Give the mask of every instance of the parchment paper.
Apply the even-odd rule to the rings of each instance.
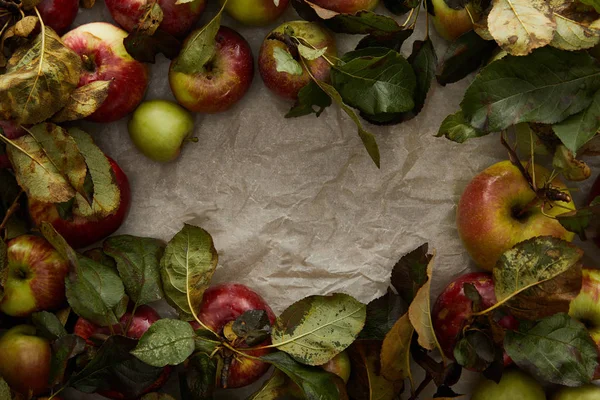
[[[435,136],[443,118],[457,110],[465,90],[472,77],[444,88],[434,83],[424,109],[416,119],[394,127],[365,126],[376,135],[381,152],[381,170],[377,169],[366,153],[352,123],[338,107],[332,105],[320,117],[282,118],[292,103],[277,98],[266,89],[257,70],[250,91],[232,110],[220,115],[196,115],[196,143],[188,144],[177,161],[167,164],[154,163],[137,151],[127,135],[126,119],[110,125],[83,124],[104,150],[122,166],[131,181],[133,201],[130,215],[118,233],[157,237],[168,241],[186,222],[202,226],[212,234],[219,254],[219,266],[213,282],[233,281],[246,284],[260,293],[278,314],[294,301],[309,295],[345,292],[365,303],[383,294],[388,286],[391,268],[400,257],[427,241],[437,254],[432,287],[432,302],[450,279],[474,268],[458,237],[455,225],[455,208],[463,189],[475,174],[507,156],[495,134],[460,145]],[[291,6],[283,18],[267,28],[245,28],[224,14],[223,24],[238,30],[250,43],[256,59],[260,45],[268,32],[285,20],[299,19]],[[174,100],[167,81],[169,61],[161,56],[153,67],[147,99],[161,98]],[[102,1],[91,10],[81,10],[75,25],[101,20],[113,22]],[[424,23],[421,19],[411,39],[404,44],[403,53],[408,57],[414,39],[424,39]],[[337,35],[340,54],[353,48],[359,37]],[[439,59],[444,55],[446,43],[430,29]],[[198,26],[206,23],[216,12],[217,4],[210,4]],[[466,392],[473,375],[465,372],[463,381],[456,389]],[[220,399],[245,398],[230,391],[219,395]],[[592,182],[592,178],[580,186],[586,195]],[[69,399],[82,399],[80,394],[70,392]],[[386,13],[381,4],[377,11]]]

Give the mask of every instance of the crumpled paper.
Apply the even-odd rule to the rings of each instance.
[[[456,111],[471,77],[443,88],[434,82],[423,110],[417,118],[400,125],[389,127],[364,126],[376,135],[381,152],[381,170],[377,169],[368,156],[350,119],[334,104],[318,118],[310,116],[287,120],[283,117],[292,103],[276,97],[264,86],[256,68],[253,84],[246,96],[230,111],[215,115],[196,115],[196,135],[200,141],[185,146],[179,159],[169,164],[159,164],[144,157],[128,138],[126,119],[109,125],[83,123],[102,149],[119,163],[130,179],[133,201],[128,218],[118,233],[169,239],[186,223],[200,225],[213,236],[220,263],[212,282],[240,282],[259,292],[277,313],[304,296],[337,292],[347,293],[366,303],[386,292],[392,267],[401,256],[427,241],[437,254],[432,286],[432,301],[451,279],[474,268],[458,237],[455,224],[456,205],[465,186],[476,173],[507,156],[496,134],[461,144],[434,137],[444,117]],[[299,19],[291,6],[282,19],[267,28],[243,27],[224,14],[222,22],[240,32],[250,43],[256,60],[259,47],[267,33],[284,21]],[[160,55],[153,66],[147,99],[160,98],[174,100],[167,81],[169,61]],[[81,10],[75,25],[101,20],[113,22],[102,1],[90,10]],[[423,12],[416,31],[403,47],[403,54],[409,56],[413,40],[425,38]],[[340,54],[352,49],[360,37],[337,35]],[[438,57],[442,57],[448,44],[430,29]],[[222,392],[217,399],[243,399],[251,390]],[[475,375],[466,372],[456,390],[467,393]],[[216,12],[218,4],[210,4],[198,26],[208,22]],[[592,164],[594,176],[581,185],[581,194],[574,193],[576,199],[587,193],[598,169]],[[81,394],[70,392],[69,399],[82,399]],[[423,400],[434,394],[431,390],[424,392]],[[386,13],[381,4],[377,11]]]

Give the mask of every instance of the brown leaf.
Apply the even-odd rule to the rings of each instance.
[[[580,9],[580,4],[571,0],[550,0],[549,4],[554,14],[555,20],[557,25],[553,40],[550,45],[557,48],[571,51],[591,48],[600,43],[600,21],[597,14],[593,12],[585,12]]]
[[[50,28],[46,27],[44,31],[37,35],[30,43],[17,49],[8,62],[5,74],[0,75],[0,120],[12,120],[21,124],[34,124],[45,120],[62,108],[68,101],[70,93],[78,86],[81,69],[81,59],[77,54],[65,46],[55,32]]]
[[[383,341],[380,358],[381,358],[381,374],[387,379],[391,381],[402,381],[408,377],[412,387],[414,387],[412,375],[410,367],[410,347],[412,339],[414,333],[414,329],[409,319],[408,314],[404,314],[394,325],[388,333]]]
[[[561,274],[550,280],[528,289],[522,292],[516,296],[507,304],[512,315],[519,319],[537,320],[558,313],[568,313],[571,301],[579,294],[582,286],[582,267],[580,262],[573,266]]]
[[[80,7],[88,9],[93,7],[95,3],[95,0],[80,0]]]
[[[563,145],[559,145],[556,149],[553,160],[553,167],[563,175],[565,179],[572,181],[582,181],[588,179],[591,175],[591,168],[584,162],[575,158],[575,155]]]
[[[163,18],[163,12],[158,2],[153,2],[155,3],[148,4],[143,7],[143,12],[142,16],[136,25],[134,29],[147,35],[152,36],[156,31],[162,22]]]
[[[5,31],[5,32],[2,36],[2,43],[11,38],[12,37],[18,37],[25,38],[32,34],[37,27],[39,23],[38,17],[34,16],[27,16],[22,19],[18,21],[13,25]]]
[[[65,326],[69,317],[71,313],[71,308],[69,307],[67,307],[60,310],[59,310],[55,313],[57,317],[63,326]]]
[[[351,374],[347,388],[349,393],[351,393],[354,400],[394,400],[402,390],[403,386],[403,381],[398,381],[392,382],[384,378],[380,372],[380,363],[381,341],[367,340],[358,340],[349,347],[348,352],[351,362]]]
[[[107,98],[109,89],[112,81],[95,81],[86,85],[80,87],[73,91],[70,96],[67,105],[56,114],[52,118],[54,122],[72,121],[84,118],[95,112],[103,103]]]
[[[25,10],[30,10],[32,9],[40,3],[41,3],[42,0],[21,0],[21,8]]]
[[[309,5],[316,13],[320,18],[325,20],[333,18],[338,15],[340,14],[336,12],[322,7],[308,1],[304,2]]]
[[[553,39],[556,23],[549,5],[543,0],[494,0],[492,9],[488,17],[488,27],[490,33],[500,46],[510,54],[515,55],[527,55],[534,49],[548,45]]]

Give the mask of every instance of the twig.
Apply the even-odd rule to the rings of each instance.
[[[0,224],[0,232],[4,229],[10,218],[18,209],[19,207],[19,200],[21,196],[24,192],[22,188],[11,205],[7,211],[5,216],[1,223]]]

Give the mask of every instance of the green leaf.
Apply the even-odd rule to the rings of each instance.
[[[215,358],[211,358],[209,354],[203,353],[195,353],[189,360],[186,366],[185,383],[183,387],[184,398],[192,400],[212,400],[215,387],[217,372],[217,363]]]
[[[600,128],[600,90],[593,95],[591,104],[584,110],[556,124],[552,127],[556,135],[567,148],[575,153],[585,144],[593,138]]]
[[[476,128],[489,132],[499,131],[521,122],[557,123],[574,114],[581,112],[591,104],[593,96],[600,87],[600,67],[596,65],[595,60],[587,54],[563,51],[548,47],[537,50],[527,57],[517,57],[509,56],[494,62],[482,69],[466,92],[461,105],[466,121]]]
[[[497,47],[496,42],[485,40],[478,35],[475,31],[471,30],[458,38],[450,44],[438,68],[436,77],[439,84],[443,86],[459,81],[482,66],[485,61],[490,57],[492,53]]]
[[[85,160],[93,183],[93,201],[91,207],[78,196],[74,208],[74,213],[85,217],[102,218],[112,214],[116,212],[120,204],[120,192],[115,180],[112,168],[106,156],[94,142],[91,136],[85,132],[77,128],[70,128],[68,131],[75,141]]]
[[[566,180],[573,181],[582,181],[588,179],[591,174],[591,169],[586,163],[581,160],[578,160],[572,151],[568,150],[563,144],[556,146],[552,161],[552,165],[556,172],[560,173]]]
[[[422,0],[384,0],[383,2],[387,10],[396,15],[402,15],[415,8],[420,7]]]
[[[487,132],[475,128],[466,121],[462,111],[459,111],[454,114],[449,115],[444,119],[436,136],[439,137],[444,136],[448,139],[458,143],[462,143],[469,139],[487,135]]]
[[[301,363],[309,365],[322,365],[349,346],[356,338],[364,326],[366,317],[366,306],[349,295],[338,293],[328,296],[310,296],[293,304],[282,313],[272,328],[272,343],[279,349],[289,354]]]
[[[176,38],[159,28],[151,35],[146,32],[134,30],[124,39],[123,43],[126,50],[133,58],[141,62],[150,63],[155,63],[156,54],[162,53],[167,58],[172,60],[176,58],[180,53],[182,46],[181,42]]]
[[[348,106],[344,102],[341,96],[334,87],[324,82],[312,79],[329,97],[339,105],[342,109],[352,120],[356,125],[358,129],[358,133],[369,155],[377,167],[380,168],[380,155],[378,146],[374,135],[364,129],[356,113]]]
[[[71,270],[76,272],[79,268],[79,256],[68,244],[65,240],[55,229],[50,223],[43,221],[39,227],[40,231],[44,237],[59,253],[59,254],[69,262]]]
[[[216,42],[215,38],[220,27],[220,23],[221,15],[225,5],[224,3],[223,6],[210,22],[201,28],[194,31],[188,36],[184,43],[178,56],[172,61],[172,71],[190,74],[194,74],[203,72],[207,63],[214,57],[216,50]]]
[[[195,340],[195,351],[199,352],[203,352],[208,354],[212,354],[217,347],[221,343],[215,339],[215,335],[211,332],[203,328],[200,328],[195,331],[196,336],[194,340]]]
[[[312,79],[308,84],[303,87],[299,92],[297,101],[285,116],[285,118],[291,118],[303,116],[315,113],[318,118],[324,110],[332,104],[331,99]],[[315,110],[315,105],[319,109]]]
[[[593,204],[587,207],[557,215],[556,217],[563,227],[569,231],[577,233],[581,240],[586,240],[590,231],[594,236],[599,220],[600,222],[600,205],[596,204]]]
[[[269,336],[271,331],[271,327],[268,315],[265,310],[248,310],[238,317],[234,322],[232,326],[232,329],[236,336],[244,341],[249,347],[256,346],[265,341]]]
[[[600,0],[577,0],[580,2],[587,5],[593,6],[598,13],[600,13]]]
[[[69,362],[72,358],[84,352],[86,345],[85,340],[74,334],[65,334],[55,340],[52,344],[52,352],[50,381],[50,385],[53,386],[59,384],[63,381]]]
[[[249,400],[280,400],[284,399],[289,400],[303,400],[306,398],[301,390],[289,377],[279,370],[277,368],[272,375],[263,385],[260,389],[249,398]]]
[[[468,330],[465,334],[456,344],[454,348],[454,357],[459,365],[474,371],[483,371],[489,367],[493,362],[495,358],[495,345],[492,339],[483,332],[478,330]]]
[[[598,352],[595,344],[584,325],[565,314],[556,314],[539,321],[532,326],[518,331],[507,331],[504,343],[504,348],[515,364],[526,371],[539,381],[548,382],[568,386],[580,386],[590,382],[598,363]]]
[[[307,60],[315,60],[323,56],[327,51],[327,47],[316,49],[306,46],[301,43],[297,46],[300,56]]]
[[[138,344],[135,349],[131,351],[133,355],[142,361],[152,366],[159,367],[163,367],[167,365],[177,365],[184,362],[194,351],[195,347],[194,336],[194,332],[190,324],[185,321],[169,319],[162,319],[153,323],[140,339]]]
[[[415,105],[413,98],[416,86],[416,79],[415,74],[407,60],[395,51],[386,49],[386,53],[382,54],[380,49],[364,49],[348,53],[342,57],[344,63],[333,67],[331,71],[331,79],[333,87],[338,91],[345,103],[368,114],[394,113],[412,110]],[[367,51],[373,54],[364,55]]]
[[[368,303],[366,311],[366,320],[365,325],[359,336],[359,339],[364,339],[383,340],[387,334],[392,328],[398,319],[407,311],[408,307],[401,299],[399,295],[395,294],[389,287],[387,293],[383,296],[376,299]]]
[[[416,85],[414,93],[414,107],[411,111],[411,114],[416,115],[422,110],[433,79],[434,78],[437,64],[437,56],[431,40],[428,38],[424,41],[418,41],[413,42],[413,50],[407,61],[412,67],[416,77]]]
[[[302,365],[297,362],[284,352],[274,352],[261,357],[262,361],[272,364],[284,373],[301,388],[305,395],[307,400],[340,400],[340,395],[339,390],[335,383],[336,376],[319,368]]]
[[[348,392],[352,394],[352,399],[369,400],[393,400],[397,399],[403,387],[403,381],[390,381],[384,378],[381,374],[380,358],[381,350],[381,341],[369,340],[361,340],[354,343],[350,347],[348,352],[351,362],[351,375],[348,384]]]
[[[583,251],[570,243],[551,236],[534,237],[519,243],[509,250],[503,253],[493,270],[496,297],[498,305],[505,303],[521,293],[540,284],[551,280],[571,268],[580,261],[583,255]]]
[[[383,36],[370,34],[361,39],[357,45],[355,50],[372,47],[382,47],[394,50],[400,52],[401,49],[404,42],[411,36],[414,31],[413,29],[404,29],[399,31],[388,34]]]
[[[173,237],[166,247],[161,263],[161,276],[166,299],[179,313],[181,318],[194,319],[195,313],[199,310],[203,294],[210,284],[211,279],[217,265],[218,257],[212,238],[209,233],[199,227],[185,224],[182,230]]]
[[[293,75],[302,75],[303,71],[302,67],[298,61],[294,59],[290,52],[285,50],[280,47],[275,47],[273,51],[273,55],[276,63],[276,68],[277,72],[284,72]]]
[[[62,108],[68,102],[70,93],[78,86],[81,68],[81,59],[75,52],[65,46],[56,33],[51,28],[47,27],[31,41],[18,49],[8,61],[6,72],[0,75],[0,93],[4,93],[0,100],[0,119],[14,121],[20,124],[35,124],[46,120]]]
[[[427,268],[433,257],[428,251],[428,244],[425,243],[414,250],[402,256],[392,269],[391,280],[391,284],[402,299],[406,304],[410,304],[415,297],[418,291],[428,280],[427,272]]]
[[[33,323],[36,327],[37,335],[45,338],[49,340],[55,340],[68,334],[67,333],[63,325],[60,321],[55,314],[45,311],[41,311],[32,314],[31,318]]]
[[[76,272],[70,275],[65,281],[67,301],[75,313],[97,325],[104,326],[113,325],[118,323],[118,319],[113,309],[117,307],[125,295],[123,283],[115,271],[108,267],[85,257],[79,257],[79,266]]]
[[[379,36],[384,36],[391,33],[397,32],[403,29],[393,18],[370,11],[362,10],[352,14],[340,14],[329,12],[329,14],[324,16],[330,18],[325,18],[324,22],[327,27],[337,33],[358,34],[362,35],[367,34],[371,34]]]
[[[160,278],[160,260],[164,252],[164,245],[162,241],[152,238],[136,237],[127,235],[109,237],[103,244],[104,252],[116,261],[119,274],[123,281],[127,295],[137,304],[142,305],[163,299],[162,284]]]

